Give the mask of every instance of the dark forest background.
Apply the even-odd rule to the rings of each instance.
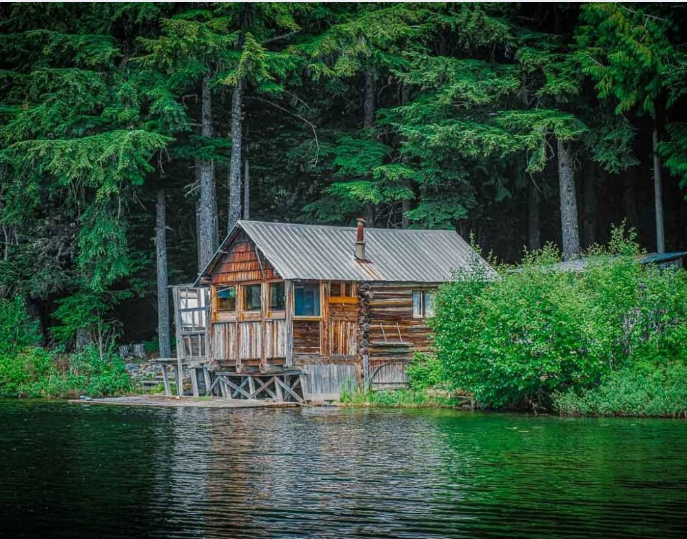
[[[525,251],[553,241],[570,258],[594,243],[608,241],[612,225],[624,222],[636,229],[640,243],[648,251],[687,250],[685,186],[687,171],[685,8],[683,4],[569,4],[351,3],[37,4],[0,4],[0,297],[21,297],[41,325],[45,345],[113,335],[123,342],[156,339],[158,292],[161,242],[165,244],[168,283],[192,282],[237,218],[350,225],[361,215],[375,227],[453,228],[502,261],[518,262]]]

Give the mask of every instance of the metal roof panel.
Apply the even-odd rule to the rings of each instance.
[[[358,261],[355,257],[356,227],[349,227],[262,222],[258,221],[239,221],[236,227],[244,230],[281,276],[285,279],[408,282],[425,282],[438,283],[451,280],[453,273],[459,269],[470,269],[473,259],[491,270],[488,265],[455,231],[442,230],[387,229],[365,228],[366,261]],[[232,237],[233,232],[225,240],[213,259],[219,257]],[[200,276],[210,274],[215,264],[211,261]]]

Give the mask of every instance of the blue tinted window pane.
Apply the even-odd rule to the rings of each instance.
[[[320,316],[320,300],[319,285],[315,284],[311,285],[295,285],[295,316]]]

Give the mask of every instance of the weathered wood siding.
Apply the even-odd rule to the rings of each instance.
[[[228,323],[217,323],[213,324],[212,333],[212,356],[216,359],[223,361],[236,361],[236,347],[235,343],[236,333],[236,323],[230,322]]]
[[[335,356],[353,356],[357,355],[357,304],[330,304],[330,319],[328,323],[329,329],[329,338],[328,340],[329,350],[326,351],[326,355]]]
[[[339,400],[342,389],[347,385],[353,387],[357,387],[358,383],[358,367],[356,363],[352,362],[331,362],[329,363],[306,363],[298,365],[304,374],[306,388],[305,397],[308,400]]]
[[[415,352],[430,352],[433,335],[425,318],[413,318],[413,310],[412,297],[413,291],[435,291],[438,285],[432,285],[408,283],[370,283],[370,290],[372,294],[369,309],[371,358],[378,359],[391,358],[410,360]],[[402,346],[394,346],[395,343],[406,343],[410,345],[407,350]]]
[[[287,336],[285,320],[267,320],[265,323],[265,329],[264,333],[265,341],[265,353],[267,359],[284,358],[286,357]]]
[[[262,348],[263,342],[262,323],[259,321],[255,322],[239,322],[239,358],[241,361],[254,359],[258,360],[262,358]]]
[[[408,382],[406,371],[407,364],[412,360],[416,352],[430,352],[433,334],[427,324],[426,318],[413,318],[413,291],[435,291],[438,285],[432,285],[413,283],[372,283],[370,285],[370,293],[368,313],[369,321],[369,375],[372,389],[392,389],[407,386]]]
[[[230,284],[244,282],[270,280],[279,278],[271,264],[258,252],[254,244],[245,233],[241,232],[231,244],[227,251],[215,268],[212,274],[212,284]]]
[[[303,320],[293,319],[293,338],[294,354],[297,358],[300,355],[320,355],[320,320]]]

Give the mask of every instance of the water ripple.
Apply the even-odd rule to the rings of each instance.
[[[67,405],[60,403],[0,401],[0,537],[128,538],[133,537],[270,537],[470,538],[481,537],[683,537],[687,523],[687,424],[677,421],[645,420],[570,420],[548,417],[474,414],[445,411],[384,411],[333,409],[235,410],[109,408]]]

